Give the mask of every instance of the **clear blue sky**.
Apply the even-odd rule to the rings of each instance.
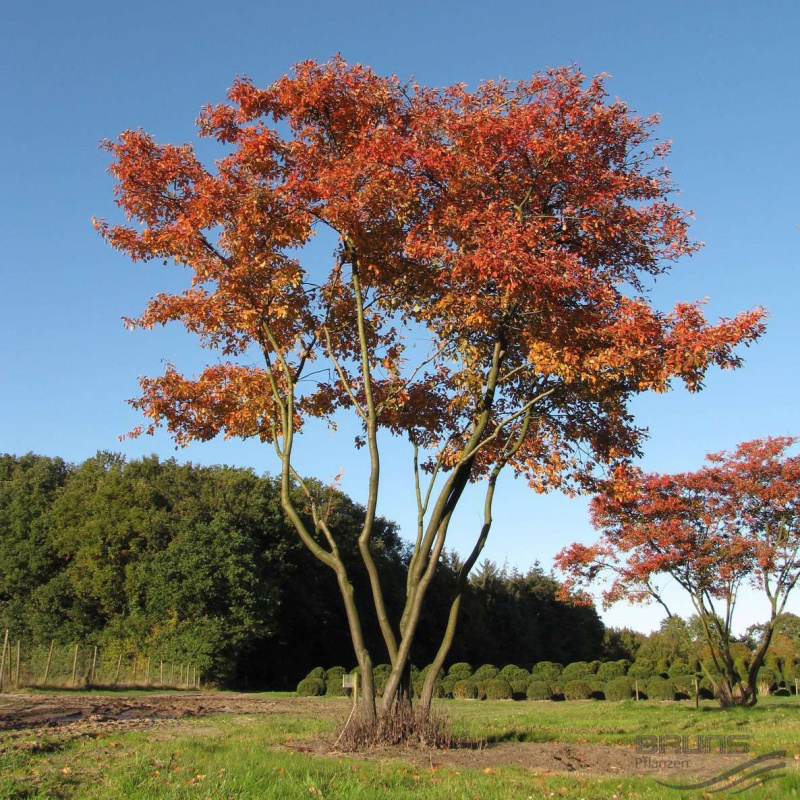
[[[177,452],[165,435],[120,443],[117,437],[140,421],[123,401],[137,392],[137,375],[158,373],[163,358],[188,368],[201,363],[191,341],[178,331],[126,332],[119,317],[136,313],[151,294],[175,285],[180,276],[159,266],[131,265],[103,244],[90,225],[92,215],[114,217],[107,157],[96,145],[126,128],[142,127],[162,141],[181,142],[194,139],[193,121],[203,103],[220,101],[237,73],[267,84],[304,58],[329,59],[333,54],[430,85],[504,77],[521,79],[545,67],[576,63],[588,74],[611,72],[608,88],[643,114],[662,113],[661,136],[675,140],[669,164],[682,191],[681,204],[697,212],[692,235],[708,243],[699,255],[679,265],[656,293],[659,304],[709,296],[711,315],[728,315],[760,303],[771,309],[769,332],[748,353],[743,371],[712,374],[703,394],[691,396],[682,391],[636,401],[637,420],[651,429],[645,468],[663,471],[696,468],[704,453],[761,435],[799,433],[800,358],[798,354],[800,130],[800,5],[795,0],[755,3],[737,0],[652,3],[638,1],[514,2],[279,2],[38,2],[4,4],[0,43],[0,149],[4,159],[0,200],[0,375],[0,451],[45,453],[78,461],[101,449],[120,450],[132,458],[150,452],[206,463],[249,465],[261,472],[275,468],[271,452],[254,443],[216,442]],[[584,501],[534,495],[518,482],[501,485],[488,557],[524,568],[537,559],[548,569],[555,551],[574,540],[592,540]],[[303,442],[300,470],[327,479],[345,467],[344,489],[363,499],[364,464],[344,440],[335,443]],[[406,452],[394,452],[380,511],[408,527],[413,503]],[[480,508],[478,497],[466,496],[452,543],[463,552],[474,533]],[[649,630],[658,623],[659,611],[619,608],[605,618]],[[747,604],[739,627],[756,620],[761,612]]]

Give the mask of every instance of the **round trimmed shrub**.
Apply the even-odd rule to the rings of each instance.
[[[453,697],[453,690],[456,683],[461,679],[456,676],[449,675],[441,681],[442,688],[445,697]]]
[[[653,677],[655,668],[652,661],[648,659],[638,659],[630,665],[627,675],[633,678],[641,680]]]
[[[553,693],[551,685],[545,681],[537,680],[532,680],[528,685],[526,689],[527,698],[531,700],[551,700],[553,697]]]
[[[498,677],[502,677],[510,682],[517,680],[530,680],[531,676],[526,670],[518,666],[511,664],[505,666],[501,669]]]
[[[591,674],[597,674],[599,669],[603,662],[599,660],[595,660],[588,662],[588,667]]]
[[[532,670],[532,678],[547,681],[559,679],[563,671],[563,667],[560,663],[548,661],[543,661],[535,664]]]
[[[487,695],[486,691],[487,681],[479,680],[474,681],[478,695],[479,700],[487,700]]]
[[[775,671],[767,667],[762,667],[757,674],[756,684],[759,694],[764,695],[769,694],[778,688],[779,676]]]
[[[320,667],[315,667],[307,674],[306,678],[311,679],[317,679],[324,680],[325,676],[325,672],[324,668]]]
[[[674,679],[683,676],[691,675],[693,671],[686,660],[677,657],[669,666],[668,673],[669,678]]]
[[[459,679],[466,679],[472,676],[472,668],[470,664],[466,662],[457,662],[450,666],[448,672],[448,676],[453,676]]]
[[[332,667],[325,671],[326,696],[343,696],[347,695],[348,691],[342,687],[342,678],[346,671],[343,666]]]
[[[583,661],[569,663],[564,669],[561,676],[565,682],[582,679],[592,673],[591,672],[588,663]]]
[[[694,675],[678,675],[672,682],[674,690],[678,699],[689,699],[694,697],[695,691]]]
[[[492,678],[486,682],[486,698],[492,700],[504,700],[511,699],[513,695],[510,683],[505,678]]]
[[[530,677],[526,679],[519,679],[510,681],[512,692],[513,700],[521,700],[526,698],[527,694],[527,688]]]
[[[604,662],[599,668],[597,674],[599,678],[607,682],[625,675],[625,670],[619,662]]]
[[[592,692],[592,688],[587,680],[576,679],[565,682],[563,689],[563,693],[566,700],[585,700],[590,699]]]
[[[335,666],[325,670],[324,678],[326,682],[333,679],[338,677],[340,679],[347,671],[344,667],[340,666]]]
[[[773,692],[773,696],[780,697],[787,697],[791,696],[791,692],[787,687],[782,687],[777,689]]]
[[[675,700],[675,691],[671,681],[658,677],[653,677],[647,681],[645,690],[649,700]]]
[[[499,671],[495,666],[488,664],[479,667],[474,673],[473,678],[478,681],[488,681],[498,676]]]
[[[620,676],[608,681],[605,688],[605,698],[610,701],[618,701],[627,700],[635,696],[634,687],[634,679],[624,676]]]
[[[298,683],[296,691],[299,696],[321,696],[325,694],[326,690],[326,684],[321,678],[305,678]]]
[[[587,677],[586,681],[589,685],[591,690],[590,699],[601,700],[605,700],[605,694],[606,682],[592,675]]]
[[[460,679],[454,684],[452,692],[454,698],[459,699],[478,699],[479,695],[478,689],[474,681],[466,679]]]

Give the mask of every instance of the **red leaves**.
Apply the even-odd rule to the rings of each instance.
[[[697,304],[680,304],[671,315],[656,311],[642,295],[645,281],[697,247],[687,237],[687,214],[670,201],[671,182],[662,161],[669,145],[653,140],[656,118],[638,118],[620,101],[608,103],[602,76],[588,82],[575,68],[557,69],[522,82],[487,82],[473,91],[461,84],[438,90],[400,82],[336,58],[327,64],[304,62],[265,89],[238,78],[225,104],[204,108],[197,123],[201,134],[231,146],[213,170],[202,165],[190,146],[159,145],[142,131],[128,131],[108,145],[118,201],[130,224],[95,223],[106,240],[135,259],[168,258],[190,270],[192,289],[155,297],[134,324],[145,327],[177,320],[209,347],[243,363],[219,366],[192,382],[173,373],[145,383],[139,406],[156,422],[166,422],[181,443],[222,433],[263,436],[267,419],[277,420],[280,405],[260,369],[283,371],[282,393],[297,390],[297,414],[328,418],[343,406],[363,406],[370,385],[378,399],[378,424],[432,452],[446,449],[445,466],[455,464],[486,401],[487,376],[496,345],[504,343],[499,381],[491,394],[489,421],[470,470],[479,477],[504,458],[536,488],[577,490],[589,483],[596,463],[616,464],[637,453],[642,436],[627,411],[629,399],[640,390],[665,391],[675,377],[697,390],[709,366],[738,367],[737,348],[762,334],[764,312],[758,309],[714,325],[706,322]],[[339,242],[329,262],[306,258],[305,247],[318,229],[331,229]],[[369,374],[365,374],[357,323],[357,297],[361,297]],[[249,366],[251,356],[266,360],[263,367]]]
[[[792,587],[800,568],[800,456],[786,456],[786,452],[798,439],[791,437],[777,437],[741,443],[733,453],[709,454],[708,465],[695,472],[672,475],[646,474],[630,468],[619,468],[591,504],[592,522],[602,535],[598,544],[591,548],[576,544],[560,553],[556,564],[570,575],[570,586],[586,585],[606,571],[613,575],[612,587],[605,600],[613,602],[624,596],[642,598],[657,575],[669,575],[695,596],[721,597],[732,602],[737,587],[745,580],[758,587],[769,586],[773,596],[783,597]]]

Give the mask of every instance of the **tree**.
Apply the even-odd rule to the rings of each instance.
[[[523,82],[487,82],[471,92],[460,84],[437,90],[385,77],[336,57],[328,63],[305,62],[263,90],[240,78],[229,91],[228,102],[202,110],[199,132],[226,147],[214,170],[203,165],[190,145],[159,145],[143,131],[128,131],[109,143],[117,201],[131,224],[94,223],[109,243],[135,260],[170,259],[191,271],[190,289],[156,295],[131,327],[149,328],[177,320],[219,356],[194,378],[169,365],[162,376],[141,379],[142,395],[132,403],[150,420],[133,435],[164,425],[179,444],[223,436],[257,437],[274,448],[280,465],[283,509],[305,546],[336,576],[363,682],[363,716],[376,717],[373,666],[352,582],[325,503],[293,468],[305,423],[317,417],[334,424],[339,411],[356,414],[362,429],[354,445],[366,448],[370,469],[358,554],[369,576],[371,604],[392,668],[381,709],[390,714],[399,698],[425,598],[440,560],[455,507],[469,481],[485,481],[484,523],[457,579],[436,664],[443,664],[452,643],[464,588],[489,532],[496,480],[506,466],[537,490],[578,491],[590,483],[596,465],[617,465],[638,452],[643,435],[627,412],[630,397],[645,390],[666,391],[675,377],[697,391],[709,366],[737,367],[736,345],[753,341],[764,329],[761,308],[709,325],[698,303],[679,304],[669,314],[656,310],[645,295],[647,281],[696,248],[687,235],[687,214],[668,199],[673,188],[662,160],[669,147],[652,139],[656,120],[637,117],[620,101],[608,103],[602,77],[587,82],[576,69],[557,69]],[[418,515],[402,613],[391,619],[371,547],[381,482],[381,448],[390,435],[410,442]],[[301,260],[306,246],[320,229],[337,238],[329,268]],[[437,669],[433,669],[421,694],[423,710],[430,704]],[[311,525],[292,490],[302,490]]]
[[[757,677],[790,594],[800,577],[800,456],[789,456],[786,451],[798,440],[794,437],[775,437],[741,443],[735,451],[707,455],[707,465],[697,471],[671,475],[647,474],[632,468],[620,468],[591,503],[592,522],[602,535],[594,546],[575,544],[560,553],[556,562],[568,573],[567,591],[586,586],[598,578],[614,576],[603,596],[607,605],[624,598],[633,602],[655,600],[666,606],[658,585],[659,576],[669,576],[689,594],[707,650],[703,661],[721,705],[755,705]],[[763,626],[751,658],[744,664],[732,634],[732,621],[738,593],[743,585],[762,591],[769,602],[770,618]]]

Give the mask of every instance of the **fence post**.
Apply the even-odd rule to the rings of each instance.
[[[132,682],[135,686],[136,681],[137,669],[137,653],[134,653],[133,658],[133,673]]]
[[[77,659],[79,646],[76,642],[74,649],[73,665],[71,683],[71,684],[74,689],[76,679]]]
[[[93,687],[95,680],[95,676],[97,656],[98,647],[95,644],[93,652],[93,657],[91,670],[89,684],[89,688]]]
[[[17,643],[16,654],[16,679],[15,684],[18,689],[20,685],[20,643],[19,639]]]
[[[51,640],[48,655],[44,677],[43,682],[43,686],[46,686],[49,674],[54,644],[54,640]]]
[[[8,646],[9,631],[10,630],[6,629],[2,651],[2,656],[0,656],[0,688],[2,688],[3,681],[4,675],[6,654]]]
[[[697,710],[699,707],[699,683],[696,675],[694,679],[695,697],[695,704]]]
[[[637,702],[640,699],[639,694],[638,680],[639,679],[635,680],[635,695]]]
[[[162,658],[159,662],[159,685],[163,687],[163,660]]]
[[[146,670],[146,677],[145,682],[148,687],[150,684],[150,670],[151,658],[149,655],[147,659]]]

